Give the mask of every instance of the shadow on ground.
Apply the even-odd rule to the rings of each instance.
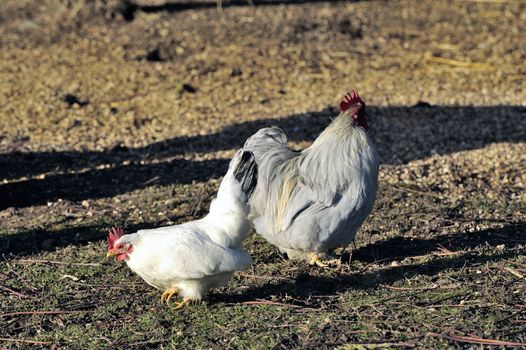
[[[418,275],[435,275],[444,270],[480,265],[489,262],[495,262],[508,259],[522,253],[514,249],[526,243],[526,223],[515,223],[499,229],[490,229],[472,233],[465,232],[453,235],[443,235],[428,240],[422,239],[410,239],[398,237],[375,243],[357,250],[353,256],[358,255],[359,259],[368,262],[377,259],[370,253],[379,251],[385,258],[398,259],[405,257],[423,255],[435,252],[441,247],[445,247],[455,251],[483,246],[490,246],[494,248],[498,245],[504,244],[508,250],[500,253],[483,254],[479,251],[466,252],[458,255],[438,257],[425,263],[399,266],[395,267],[388,266],[371,272],[343,274],[327,277],[304,272],[290,281],[272,282],[245,291],[241,294],[226,295],[212,294],[210,298],[211,303],[217,302],[236,303],[258,299],[267,299],[271,296],[285,297],[290,296],[306,302],[305,306],[312,307],[310,298],[319,295],[333,295],[344,292],[349,289],[373,289],[383,285],[390,285],[399,280]]]
[[[0,179],[10,180],[50,173],[41,179],[27,179],[0,185],[0,210],[10,207],[24,207],[43,204],[60,198],[74,201],[112,196],[148,186],[203,181],[223,175],[227,168],[228,159],[197,161],[166,158],[198,152],[207,152],[240,148],[246,139],[260,128],[275,125],[282,127],[289,136],[290,141],[313,141],[338,111],[328,109],[320,111],[274,119],[266,119],[230,125],[218,132],[203,136],[178,137],[139,148],[129,148],[118,146],[102,152],[87,151],[43,152],[24,153],[16,152],[0,155],[0,168],[3,174]],[[372,136],[377,146],[383,164],[399,164],[427,157],[435,153],[442,154],[480,148],[495,142],[526,142],[526,108],[517,106],[471,107],[449,107],[422,104],[412,107],[368,107]]]
[[[168,13],[190,10],[217,8],[219,5],[224,8],[236,6],[248,6],[252,5],[257,6],[297,5],[302,5],[306,3],[319,3],[342,2],[347,0],[231,0],[229,1],[221,1],[197,2],[193,1],[167,2],[160,4],[149,5],[145,4],[137,4],[132,1],[126,1],[118,10],[125,20],[130,21],[134,20],[137,12],[141,11],[147,13],[170,12]]]
[[[464,232],[457,234],[442,235],[428,239],[404,237],[395,237],[380,241],[374,243],[360,248],[352,252],[352,260],[356,260],[369,263],[381,261],[387,263],[397,260],[401,260],[407,257],[423,255],[445,249],[452,251],[459,251],[472,249],[478,246],[486,244],[492,246],[503,244],[507,247],[513,247],[517,245],[526,243],[526,223],[513,223],[499,229],[490,229],[472,233],[468,232]]]
[[[43,179],[32,179],[0,185],[0,196],[3,200],[0,204],[0,210],[12,207],[26,207],[43,204],[61,199],[72,201],[81,201],[85,199],[94,199],[113,196],[153,185],[166,185],[174,183],[184,184],[204,181],[222,176],[227,171],[229,160],[222,159],[202,161],[195,161],[179,159],[164,162],[142,165],[138,162],[124,165],[121,163],[105,169],[92,169],[78,173],[70,174],[60,174],[48,175]]]
[[[87,243],[106,239],[110,224],[103,222],[90,225],[79,225],[56,230],[49,230],[42,228],[34,228],[7,235],[0,236],[0,257],[4,260],[9,260],[15,257],[19,257],[31,255],[48,251],[53,251],[70,245],[81,246]],[[160,223],[150,222],[146,222],[136,225],[124,226],[126,232],[135,232],[140,229],[156,227]]]
[[[136,11],[143,11],[148,13],[163,12],[176,12],[193,9],[217,8],[218,4],[218,1],[201,2],[187,1],[180,2],[168,2],[158,5],[136,5]],[[232,0],[221,1],[221,7],[242,6],[250,6],[251,4],[259,6],[268,6],[291,5],[303,5],[307,3],[326,3],[343,2],[349,0]]]

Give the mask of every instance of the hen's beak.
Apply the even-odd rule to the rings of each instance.
[[[108,258],[114,256],[116,256],[118,253],[115,251],[108,251],[107,255],[105,256]]]

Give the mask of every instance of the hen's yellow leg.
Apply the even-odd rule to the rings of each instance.
[[[174,295],[178,295],[179,291],[178,288],[174,287],[173,288],[169,288],[163,292],[160,298],[161,302],[165,302],[168,303],[169,301]]]

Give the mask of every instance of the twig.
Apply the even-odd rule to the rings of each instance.
[[[318,311],[319,309],[318,308],[306,307],[298,305],[282,303],[269,301],[267,300],[263,300],[257,299],[259,300],[241,302],[243,303],[240,304],[251,305],[270,305],[286,307],[305,310],[314,310]]]
[[[141,341],[129,344],[129,346],[145,345],[148,344],[154,344],[168,341],[170,339],[160,339],[158,340],[153,340],[145,341]]]
[[[504,267],[503,269],[509,272],[519,278],[524,279],[525,277],[525,276],[516,270],[510,267]]]
[[[514,264],[520,266],[524,268],[526,268],[526,264],[522,264],[517,262],[511,262]]]
[[[522,310],[518,310],[520,311],[514,312],[510,315],[495,322],[496,325],[504,322],[516,316],[524,313],[524,311]]]
[[[36,292],[39,290],[32,286],[29,280],[23,277],[8,263],[7,262],[7,266],[9,266],[9,273],[12,273],[16,275],[20,281],[24,282],[26,286],[34,292]],[[9,276],[2,274],[8,278],[10,278]]]
[[[436,252],[432,253],[437,256],[447,256],[463,254],[469,252],[465,250],[453,251],[452,251],[439,244],[439,247],[438,252]]]
[[[102,265],[99,263],[69,263],[58,261],[49,260],[33,259],[20,259],[18,260],[13,260],[12,262],[17,263],[21,263],[42,264],[46,264],[65,265],[86,266],[90,266],[97,267]]]
[[[14,342],[18,342],[30,344],[41,345],[49,345],[53,344],[51,342],[37,341],[27,340],[23,339],[7,338],[0,338],[0,340],[5,341]]]
[[[511,3],[520,3],[521,0],[455,0],[458,1],[469,2],[488,3],[496,3],[500,4]],[[523,2],[524,4],[524,0],[522,0]]]
[[[488,339],[471,336],[450,335],[446,335],[446,338],[457,341],[462,342],[477,344],[487,345],[502,346],[514,346],[521,347],[526,346],[526,343],[518,343],[514,342],[502,341],[492,339]]]
[[[79,282],[71,280],[69,283],[77,285],[91,288],[95,290],[99,289],[97,288],[104,289],[129,289],[137,286],[142,284],[144,283],[138,282],[124,283],[116,285],[112,284],[91,284],[83,282]]]
[[[393,348],[397,347],[408,348],[413,348],[417,345],[415,343],[405,342],[393,342],[389,340],[380,340],[376,341],[351,342],[353,343],[347,342],[314,342],[306,345],[305,348],[309,349],[314,348],[319,348],[323,346],[331,346],[329,347],[350,345],[354,346],[359,345],[363,346],[359,348],[364,348],[369,346],[372,348]]]
[[[448,252],[441,251],[443,252],[433,253],[433,255],[438,256],[447,256],[458,255],[466,253],[468,251],[446,251]]]
[[[463,61],[442,57],[434,56],[430,54],[425,55],[425,59],[430,62],[449,65],[450,66],[465,68],[475,69],[486,70],[494,69],[494,67],[490,65],[485,63],[475,62]]]
[[[62,314],[83,313],[88,313],[95,312],[92,310],[52,310],[48,311],[42,310],[39,310],[35,311],[17,312],[0,314],[0,317],[4,317],[20,315],[37,315],[56,314]]]
[[[382,284],[379,285],[381,286],[388,289],[400,291],[406,291],[425,290],[430,290],[435,289],[439,287],[439,285],[435,285],[427,287],[417,287],[413,288],[401,287],[396,287],[388,285]]]
[[[246,301],[241,303],[241,304],[250,305],[271,305],[287,307],[296,308],[303,308],[302,306],[291,304],[282,303],[269,301],[267,300],[257,300],[253,301]]]
[[[193,219],[195,219],[198,213],[202,203],[204,196],[205,188],[203,184],[199,189],[196,195],[198,200],[194,201],[194,205],[192,205],[191,214]]]
[[[433,308],[450,307],[468,308],[472,307],[476,307],[478,308],[484,306],[497,306],[497,304],[493,303],[474,303],[470,304],[431,304]],[[430,306],[428,305],[424,305],[426,306],[421,306],[427,308]]]
[[[1,285],[0,284],[0,289],[2,289],[14,295],[16,295],[20,297],[27,298],[32,298],[32,296],[27,295],[20,292],[18,292],[8,287]]]
[[[158,180],[160,177],[161,176],[156,176],[144,182],[142,185],[147,185]]]

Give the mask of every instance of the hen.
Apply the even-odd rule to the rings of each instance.
[[[340,104],[341,112],[309,147],[300,152],[295,152],[288,148],[286,135],[279,127],[263,128],[249,138],[244,145],[245,150],[253,152],[259,168],[258,184],[250,202],[252,219],[257,233],[276,246],[290,258],[303,259],[320,266],[327,266],[323,261],[329,253],[340,247],[345,249],[354,238],[360,226],[372,210],[376,196],[379,166],[376,148],[367,132],[368,124],[365,111],[366,104],[353,89],[352,93],[346,95]]]
[[[251,260],[249,254],[242,250],[242,242],[250,233],[252,225],[247,216],[249,212],[249,199],[256,186],[258,170],[252,152],[239,150],[229,164],[229,168],[219,187],[217,197],[211,204],[209,214],[202,219],[178,225],[138,231],[132,234],[124,234],[123,229],[111,228],[108,237],[108,256],[115,256],[117,260],[124,260],[130,268],[149,284],[156,288],[164,291],[160,299],[167,302],[175,295],[184,298],[181,302],[177,303],[176,308],[180,308],[195,300],[199,300],[212,288],[223,286],[228,282],[234,272],[249,267]]]

